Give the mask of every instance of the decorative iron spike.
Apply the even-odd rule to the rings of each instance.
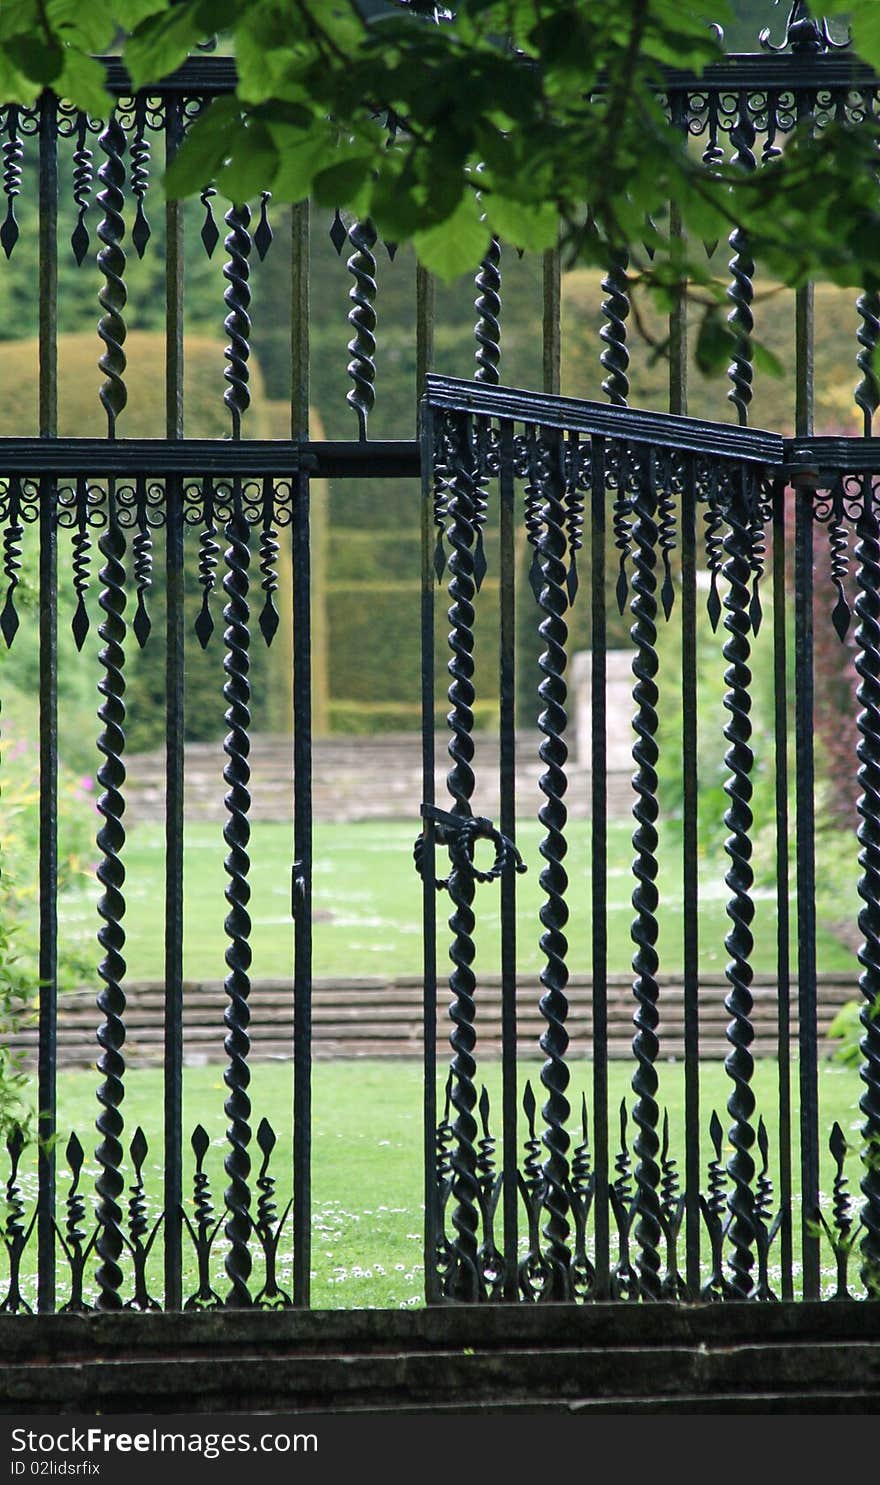
[[[90,240],[85,220],[89,207],[94,173],[93,168],[93,153],[86,143],[89,132],[89,120],[87,114],[80,112],[77,121],[76,146],[73,155],[73,198],[78,209],[76,221],[71,237],[71,246],[77,266],[81,266],[87,254]]]
[[[71,1290],[68,1300],[61,1308],[60,1313],[75,1313],[89,1311],[92,1307],[84,1301],[84,1278],[86,1262],[97,1238],[98,1228],[93,1230],[90,1240],[86,1242],[87,1232],[81,1225],[85,1218],[85,1200],[79,1190],[79,1181],[84,1160],[84,1152],[81,1143],[75,1133],[71,1133],[66,1147],[65,1156],[72,1179],[66,1202],[66,1212],[65,1233],[61,1233],[56,1222],[55,1227],[71,1271]]]
[[[710,585],[707,600],[707,610],[713,632],[717,630],[721,615],[721,601],[718,589],[718,581],[722,567],[723,539],[721,535],[723,523],[719,502],[718,479],[718,468],[713,464],[709,474],[706,511],[704,515],[705,529],[705,543],[707,566],[710,576]]]
[[[633,1146],[637,1157],[635,1202],[638,1215],[634,1234],[640,1250],[636,1259],[642,1295],[648,1299],[660,1299],[660,1181],[656,1060],[659,1052],[658,1027],[657,886],[657,728],[657,604],[656,589],[657,501],[653,463],[648,459],[636,494],[632,535],[633,557],[631,613],[634,621],[631,630],[635,651],[632,663],[635,742],[633,746],[635,800],[632,812],[637,825],[633,835],[635,887],[632,898],[636,914],[630,931],[635,947],[633,959],[635,1000],[633,1054],[637,1065],[631,1083],[637,1100],[632,1116],[639,1129]]]
[[[739,425],[747,425],[749,416],[749,406],[752,400],[753,360],[752,332],[755,324],[752,310],[755,264],[750,252],[747,234],[737,226],[730,235],[728,242],[733,255],[728,265],[732,281],[726,292],[732,306],[726,319],[734,338],[733,358],[728,370],[731,387],[726,396],[736,409]],[[748,173],[757,165],[753,149],[757,132],[749,114],[747,95],[743,93],[740,97],[739,117],[730,137],[736,148],[735,165]]]
[[[725,559],[723,574],[729,587],[724,600],[726,639],[722,653],[728,664],[724,705],[730,716],[723,733],[730,746],[724,760],[731,773],[724,786],[730,802],[723,821],[731,832],[724,845],[731,863],[724,879],[732,894],[726,908],[733,925],[724,942],[730,958],[725,970],[730,988],[724,1004],[732,1018],[726,1032],[731,1048],[724,1066],[733,1084],[727,1107],[733,1122],[728,1135],[734,1152],[727,1164],[732,1186],[729,1198],[731,1251],[731,1291],[736,1298],[747,1299],[751,1292],[755,1232],[753,1183],[755,1171],[751,1150],[756,1136],[751,1122],[756,1103],[751,1085],[755,1063],[749,1050],[754,1034],[751,1018],[753,1008],[751,955],[754,943],[750,928],[754,915],[751,828],[751,811],[753,755],[751,745],[749,574],[749,474],[744,468],[725,493],[728,532],[724,540]]]
[[[501,249],[498,237],[493,235],[488,251],[481,264],[476,277],[477,296],[475,307],[479,317],[474,330],[475,338],[477,343],[475,380],[490,385],[499,385],[500,346],[501,276],[500,266]]]
[[[860,736],[857,751],[861,793],[857,803],[861,874],[857,888],[863,903],[858,919],[863,941],[857,955],[862,968],[859,983],[864,1002],[859,1015],[863,1032],[860,1047],[864,1060],[859,1072],[864,1088],[858,1105],[864,1117],[862,1132],[861,1222],[863,1231],[860,1244],[862,1281],[870,1297],[880,1297],[880,1016],[876,1015],[880,999],[880,524],[878,520],[876,491],[870,476],[864,476],[861,512],[857,524],[857,594],[854,608],[857,616],[855,669],[860,678],[856,696],[861,709],[856,720]]]
[[[584,1301],[592,1295],[595,1282],[595,1267],[587,1253],[587,1224],[592,1203],[595,1184],[590,1161],[586,1097],[583,1093],[581,1111],[581,1139],[574,1151],[571,1166],[571,1210],[575,1225],[574,1252],[572,1262],[572,1289],[575,1297]]]
[[[340,257],[348,235],[348,230],[344,223],[339,209],[337,207],[329,232],[330,240],[336,251]]]
[[[202,588],[202,602],[194,626],[195,632],[202,648],[205,649],[214,629],[214,623],[210,608],[210,596],[216,584],[216,571],[220,550],[215,522],[214,485],[211,477],[207,476],[203,483],[204,526],[200,538],[199,563],[199,583]]]
[[[20,234],[19,225],[15,216],[15,200],[20,195],[23,170],[24,150],[19,133],[20,109],[15,105],[10,105],[7,110],[6,129],[7,138],[3,144],[3,187],[7,202],[6,216],[0,228],[0,242],[6,257],[10,258]]]
[[[191,1145],[195,1155],[196,1163],[193,1181],[194,1194],[193,1199],[196,1223],[194,1228],[185,1209],[182,1214],[196,1251],[199,1282],[198,1290],[185,1301],[184,1310],[215,1308],[222,1306],[223,1301],[210,1283],[210,1259],[212,1246],[222,1220],[222,1214],[215,1218],[211,1201],[209,1179],[204,1170],[204,1162],[210,1143],[207,1132],[200,1123],[195,1129],[191,1138]]]
[[[848,1287],[848,1271],[849,1257],[855,1242],[858,1230],[853,1222],[852,1211],[852,1201],[844,1171],[845,1158],[849,1148],[840,1125],[835,1120],[829,1140],[829,1149],[835,1164],[835,1176],[833,1186],[833,1213],[834,1231],[832,1244],[836,1260],[836,1286],[835,1299],[846,1299],[850,1297]]]
[[[630,259],[625,251],[619,250],[613,254],[608,272],[602,281],[601,288],[607,296],[601,305],[606,322],[598,332],[606,347],[600,355],[600,363],[607,373],[601,387],[613,405],[626,406],[629,392],[628,367],[630,358],[626,345],[626,321],[630,309],[627,274]]]
[[[489,1125],[490,1105],[488,1090],[483,1086],[478,1107],[483,1134],[478,1143],[477,1170],[482,1237],[479,1252],[480,1277],[488,1298],[498,1298],[503,1293],[505,1270],[503,1257],[495,1242],[494,1233],[495,1216],[502,1186],[502,1177],[495,1168],[495,1139],[491,1134]]]
[[[447,1076],[444,1093],[444,1109],[442,1118],[437,1127],[435,1138],[436,1164],[438,1186],[442,1187],[449,1177],[451,1166],[449,1151],[451,1140],[450,1117],[452,1078],[451,1071]]]
[[[151,622],[145,601],[145,593],[152,585],[152,542],[145,476],[140,474],[137,478],[136,501],[136,513],[137,533],[132,541],[133,569],[137,598],[135,614],[132,627],[139,646],[143,648],[151,630]]]
[[[137,201],[136,215],[131,234],[133,243],[139,258],[143,258],[144,252],[151,235],[151,229],[145,214],[144,201],[149,184],[150,146],[146,136],[147,120],[146,116],[147,100],[145,95],[139,94],[135,101],[134,134],[131,146],[130,188]]]
[[[135,1178],[130,1188],[128,1233],[126,1245],[132,1255],[134,1270],[134,1294],[124,1308],[142,1311],[159,1310],[161,1306],[150,1296],[147,1283],[147,1264],[152,1246],[162,1222],[161,1213],[151,1229],[147,1216],[142,1171],[148,1151],[148,1145],[142,1127],[137,1126],[129,1150]]]
[[[838,596],[831,617],[836,632],[842,643],[846,639],[852,617],[846,586],[849,571],[848,560],[848,539],[844,497],[843,481],[841,477],[835,482],[831,518],[829,525],[830,575]]]
[[[771,513],[770,503],[764,500],[760,482],[756,480],[751,491],[751,511],[749,521],[749,534],[750,548],[749,557],[752,574],[752,590],[749,608],[749,616],[753,634],[759,633],[763,615],[760,594],[760,581],[764,572],[766,553],[765,527]]]
[[[577,552],[582,549],[583,541],[584,507],[583,487],[589,488],[589,473],[585,474],[581,467],[581,451],[578,433],[570,433],[566,453],[565,508],[566,512],[565,521],[567,536],[567,590],[569,606],[573,604],[578,590]],[[587,463],[590,456],[587,451]]]
[[[615,545],[620,554],[616,587],[616,597],[619,613],[624,615],[629,597],[629,584],[626,565],[632,551],[631,542],[632,529],[629,517],[632,512],[632,502],[622,474],[619,478],[613,507],[612,520]]]
[[[533,425],[527,425],[525,431],[527,452],[526,463],[526,480],[524,492],[524,522],[528,541],[533,550],[529,573],[529,583],[536,600],[540,603],[542,579],[538,550],[542,532],[542,495],[540,477],[539,436],[537,428]]]
[[[15,601],[21,567],[22,538],[24,530],[21,517],[21,481],[19,476],[11,476],[9,483],[8,515],[3,534],[3,570],[8,583],[3,609],[0,615],[0,631],[7,646],[11,647],[20,623]]]
[[[473,426],[474,514],[475,542],[474,547],[474,577],[476,592],[480,591],[487,569],[487,561],[484,548],[483,531],[487,519],[490,456],[491,448],[491,428],[487,418],[476,418]]]
[[[776,1298],[769,1281],[769,1258],[770,1246],[781,1221],[781,1212],[778,1220],[771,1225],[770,1220],[773,1191],[772,1181],[769,1176],[769,1139],[765,1123],[762,1116],[758,1121],[757,1144],[761,1159],[756,1185],[754,1217],[756,1246],[758,1258],[758,1271],[753,1298],[763,1301],[772,1300]]]
[[[880,338],[880,293],[875,291],[861,293],[855,305],[862,322],[857,333],[857,339],[861,348],[855,360],[863,378],[855,389],[854,400],[863,413],[863,433],[865,437],[871,436],[874,416],[880,403],[880,379],[874,365],[874,358]]]
[[[254,1305],[269,1308],[282,1308],[293,1304],[290,1295],[279,1286],[277,1279],[277,1254],[281,1235],[292,1206],[292,1197],[288,1202],[280,1219],[276,1221],[275,1180],[269,1173],[270,1158],[276,1143],[276,1136],[267,1119],[263,1118],[258,1126],[256,1141],[263,1157],[257,1181],[260,1192],[255,1229],[263,1250],[265,1265],[265,1282],[254,1300]]]
[[[212,257],[220,237],[220,233],[216,223],[211,202],[216,195],[216,188],[213,183],[208,183],[202,190],[200,194],[200,200],[206,210],[200,234],[204,249],[209,259]]]
[[[36,1211],[27,1226],[24,1221],[25,1210],[22,1185],[19,1179],[19,1167],[25,1144],[24,1133],[20,1126],[16,1125],[9,1132],[6,1142],[6,1147],[10,1162],[10,1172],[6,1185],[5,1201],[6,1207],[6,1219],[1,1238],[7,1254],[9,1281],[6,1295],[0,1306],[0,1313],[32,1313],[32,1308],[25,1299],[21,1287],[21,1271],[22,1259],[36,1220]]]
[[[260,570],[265,597],[259,620],[259,625],[267,646],[271,644],[279,624],[279,616],[275,601],[277,586],[278,537],[274,522],[274,482],[271,476],[265,476],[263,482],[262,496],[263,514],[260,541]]]
[[[655,463],[655,484],[658,490],[658,545],[663,564],[664,577],[660,595],[665,619],[669,621],[674,603],[674,589],[671,566],[671,554],[675,548],[676,525],[675,520],[675,502],[672,485],[671,455],[667,454],[663,460],[663,468],[659,462],[659,451],[651,451],[650,457]]]
[[[449,1014],[454,1026],[449,1038],[453,1053],[451,1102],[456,1111],[453,1133],[451,1193],[456,1204],[451,1219],[457,1234],[453,1242],[453,1264],[447,1277],[448,1297],[471,1301],[482,1298],[478,1258],[478,1184],[476,1170],[475,1071],[475,977],[473,972],[475,919],[472,907],[476,885],[473,873],[455,865],[447,883],[453,909],[448,923],[453,936],[449,952],[453,967],[449,983],[453,998]],[[447,749],[453,765],[447,775],[447,785],[453,801],[452,814],[470,819],[473,788],[473,638],[475,582],[473,567],[474,514],[474,479],[471,467],[472,447],[466,420],[460,419],[458,446],[450,447],[448,508],[450,521],[448,570],[450,673],[448,722],[451,734]]]
[[[79,475],[76,484],[76,525],[72,537],[72,558],[73,586],[77,602],[71,622],[71,626],[77,650],[81,651],[89,630],[90,624],[85,598],[89,585],[91,541],[89,533],[88,512],[88,483],[85,476]]]
[[[125,869],[120,855],[125,842],[123,788],[126,772],[123,760],[125,708],[124,702],[125,580],[125,537],[119,523],[115,492],[111,483],[108,493],[108,520],[98,544],[102,557],[100,607],[105,616],[98,630],[103,646],[99,656],[104,673],[98,688],[104,700],[97,715],[104,726],[97,745],[105,760],[98,770],[97,781],[102,790],[97,807],[104,820],[96,841],[102,856],[96,874],[104,890],[97,909],[104,922],[97,936],[104,955],[97,972],[105,983],[96,1000],[105,1019],[96,1036],[102,1051],[97,1067],[105,1079],[97,1094],[102,1110],[96,1125],[102,1138],[95,1156],[101,1169],[97,1182],[99,1234],[96,1245],[101,1262],[97,1275],[99,1286],[98,1309],[121,1309],[122,1271],[120,1265],[123,1243],[121,1198],[125,1184],[121,1173],[124,1087],[125,995],[123,991],[125,932],[123,928]]]
[[[669,1156],[669,1126],[668,1111],[664,1110],[660,1154],[661,1182],[661,1210],[660,1219],[666,1245],[666,1271],[662,1279],[661,1292],[665,1300],[679,1300],[687,1298],[687,1287],[678,1267],[678,1242],[685,1209],[685,1196],[679,1193],[679,1180],[676,1160]]]
[[[527,1225],[526,1253],[519,1263],[518,1276],[519,1289],[524,1298],[532,1300],[541,1298],[550,1270],[541,1253],[540,1223],[545,1185],[541,1164],[541,1145],[536,1133],[536,1101],[531,1081],[527,1079],[522,1102],[528,1133],[524,1145],[523,1171],[517,1173],[517,1186],[526,1211]]]
[[[223,325],[230,339],[224,353],[227,364],[223,375],[228,385],[224,393],[224,402],[231,414],[233,439],[240,439],[242,418],[250,404],[248,359],[250,354],[249,340],[251,321],[247,312],[251,298],[248,282],[252,239],[249,231],[250,211],[246,204],[230,206],[224,219],[229,229],[224,245],[228,258],[223,267],[223,275],[227,282],[224,299],[228,312]]]
[[[229,1093],[225,1104],[229,1150],[223,1164],[230,1181],[226,1194],[227,1219],[224,1230],[230,1246],[224,1262],[230,1285],[227,1306],[246,1307],[252,1303],[247,1284],[252,1264],[248,1243],[251,1227],[249,1178],[251,1163],[249,1154],[251,1105],[247,1092],[250,1079],[248,1027],[251,959],[249,902],[250,770],[248,762],[250,717],[248,569],[249,565],[248,526],[242,508],[240,480],[235,479],[233,512],[226,528],[227,547],[223,587],[228,599],[224,609],[226,655],[224,661],[227,735],[223,745],[228,761],[222,774],[229,789],[225,800],[228,816],[223,833],[228,852],[224,863],[228,881],[224,892],[229,909],[224,926],[229,941],[224,955],[228,971],[224,984],[229,1003],[223,1016],[227,1031],[224,1046],[229,1061],[223,1077]]]
[[[254,234],[254,244],[260,260],[264,260],[273,240],[274,235],[268,218],[268,204],[271,199],[271,193],[263,190],[261,197],[259,222]]]
[[[711,1252],[711,1272],[700,1292],[701,1299],[709,1301],[726,1299],[730,1291],[730,1286],[724,1272],[724,1258],[723,1245],[725,1233],[731,1219],[725,1224],[723,1217],[726,1204],[725,1185],[725,1172],[722,1160],[723,1129],[717,1112],[713,1109],[709,1127],[709,1135],[714,1155],[708,1164],[708,1197],[700,1196],[700,1206],[709,1236]]]
[[[357,415],[360,441],[366,440],[368,417],[374,405],[376,372],[374,359],[376,350],[375,332],[377,321],[375,302],[377,292],[376,261],[373,251],[378,235],[371,220],[354,222],[348,233],[354,251],[347,261],[347,268],[355,280],[348,295],[353,306],[347,318],[355,333],[347,345],[351,358],[347,370],[353,384],[347,394],[347,401]]]
[[[543,930],[539,943],[544,960],[540,977],[543,993],[538,1005],[546,1025],[539,1042],[546,1059],[541,1070],[541,1081],[548,1095],[542,1110],[544,1125],[542,1140],[546,1153],[544,1164],[545,1255],[551,1267],[547,1299],[570,1299],[571,1255],[569,1247],[570,1169],[568,1155],[570,1140],[566,1125],[571,1109],[565,1094],[570,1075],[566,1057],[569,1040],[567,1029],[568,942],[565,933],[568,916],[566,897],[568,879],[563,863],[567,851],[565,794],[568,751],[565,739],[567,692],[565,673],[568,642],[564,486],[561,445],[552,449],[539,440],[537,470],[542,504],[537,552],[541,578],[540,606],[543,614],[538,630],[545,648],[538,661],[542,679],[537,690],[542,706],[537,725],[542,738],[538,753],[544,768],[538,783],[545,800],[537,815],[545,831],[539,850],[545,863],[539,879],[544,898],[539,915]]]

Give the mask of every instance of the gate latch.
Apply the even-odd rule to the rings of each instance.
[[[453,870],[471,876],[476,882],[489,882],[512,868],[518,873],[524,873],[527,869],[515,844],[492,825],[487,817],[458,816],[431,805],[423,804],[421,810],[422,817],[434,823],[437,843],[447,846]],[[475,865],[474,854],[475,842],[485,838],[494,844],[495,858],[489,870],[481,870]],[[419,875],[423,876],[424,834],[416,839],[413,850],[414,863]],[[435,886],[438,890],[448,888],[451,877],[443,879],[435,878]]]

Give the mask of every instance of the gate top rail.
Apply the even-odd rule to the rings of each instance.
[[[763,90],[870,88],[878,83],[878,73],[849,49],[818,54],[778,53],[733,53],[724,59],[708,64],[700,73],[658,65],[657,86],[660,91],[718,93],[734,89]],[[190,58],[165,78],[140,90],[145,95],[182,94],[220,95],[234,92],[239,81],[234,57],[206,55]],[[131,96],[134,92],[129,74],[121,57],[106,55],[98,59],[105,67],[106,86],[110,92],[122,96]],[[602,92],[601,78],[594,90]]]
[[[778,467],[785,461],[786,442],[781,435],[768,431],[632,408],[622,408],[600,403],[501,386],[492,386],[430,373],[426,378],[425,400],[430,407],[505,419],[605,437],[622,438],[681,451],[713,455]]]

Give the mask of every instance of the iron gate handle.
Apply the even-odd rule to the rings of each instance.
[[[447,847],[454,870],[470,875],[478,882],[489,882],[512,868],[519,874],[528,870],[514,842],[494,827],[487,817],[457,816],[432,805],[422,804],[422,817],[434,822],[436,840]],[[476,867],[474,860],[475,843],[479,839],[489,839],[495,846],[495,858],[491,867],[485,871]],[[423,877],[424,839],[424,833],[416,839],[413,850],[414,863],[419,875]],[[438,890],[448,888],[451,878],[435,878],[434,885]]]

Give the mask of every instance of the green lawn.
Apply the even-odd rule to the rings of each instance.
[[[402,822],[319,825],[315,826],[314,923],[314,975],[416,975],[421,970],[421,890],[411,859],[415,827]],[[256,822],[250,839],[253,977],[283,977],[290,973],[293,937],[290,910],[292,835],[289,825]],[[220,824],[188,824],[185,834],[185,974],[192,979],[224,977],[225,849]],[[130,831],[122,855],[126,870],[125,955],[131,979],[159,979],[163,973],[164,827],[144,823]],[[629,822],[614,822],[609,830],[608,927],[610,970],[626,973],[632,958],[632,830]],[[568,856],[570,969],[587,973],[591,963],[589,824],[581,821],[570,824]],[[680,830],[667,824],[660,843],[659,951],[664,972],[675,972],[681,965],[683,926]],[[541,825],[527,820],[517,838],[529,871],[517,879],[519,957],[524,972],[540,969]],[[729,862],[723,852],[700,861],[700,957],[704,970],[722,971],[727,958],[723,942],[731,924],[725,910],[730,893],[723,879]],[[90,960],[95,954],[97,884],[90,889],[67,892],[59,902],[61,944]],[[776,911],[774,886],[763,871],[755,884],[754,970],[773,973],[776,966]],[[477,888],[477,963],[484,973],[499,970],[499,887],[494,883]],[[819,970],[853,970],[854,956],[827,929],[820,914],[818,949]],[[856,911],[838,892],[831,894],[834,915]],[[443,920],[449,898],[439,897],[441,947],[447,937]],[[856,900],[850,883],[844,897]]]
[[[348,1062],[319,1062],[314,1069],[312,1303],[317,1307],[402,1307],[422,1304],[422,1069],[420,1063]],[[290,1064],[257,1064],[251,1072],[252,1129],[265,1114],[279,1135],[272,1166],[278,1181],[279,1211],[290,1193],[292,1072]],[[204,1067],[185,1070],[184,1127],[187,1139],[197,1121],[203,1122],[211,1138],[208,1164],[214,1204],[222,1201],[226,1121],[222,1068]],[[147,1131],[150,1147],[144,1178],[154,1213],[162,1191],[161,1125],[163,1101],[160,1071],[144,1070],[127,1074],[123,1106],[126,1150],[138,1123]],[[859,1075],[830,1063],[822,1064],[820,1079],[820,1125],[827,1132],[837,1119],[854,1148],[846,1163],[850,1187],[858,1196]],[[94,1166],[97,1073],[87,1070],[60,1076],[59,1123],[64,1143],[68,1129],[76,1128],[88,1154],[82,1187],[88,1198]],[[666,1063],[659,1066],[661,1106],[669,1111],[671,1150],[682,1166],[683,1077],[681,1064]],[[702,1134],[716,1108],[726,1132],[731,1122],[725,1108],[731,1086],[720,1062],[702,1064]],[[756,1065],[754,1089],[769,1132],[771,1173],[775,1177],[778,1146],[776,1127],[776,1065],[770,1061]],[[569,1096],[575,1115],[570,1124],[576,1144],[582,1091],[592,1111],[592,1063],[575,1062]],[[610,1107],[615,1115],[622,1098],[632,1110],[631,1067],[621,1061],[610,1065]],[[495,1061],[479,1068],[478,1081],[491,1092],[493,1133],[498,1133],[499,1066]],[[830,1195],[833,1170],[823,1140],[822,1191]],[[279,1267],[282,1284],[290,1284],[289,1227]],[[540,1100],[539,1063],[522,1067],[522,1088],[527,1076],[533,1078]],[[192,1157],[186,1145],[186,1194],[190,1213]],[[223,1290],[221,1243],[215,1253],[215,1283]],[[68,1183],[62,1171],[57,1185],[61,1216]],[[254,1201],[259,1152],[252,1144]],[[157,1244],[154,1282],[161,1293]],[[703,1170],[710,1151],[705,1140],[702,1153]],[[31,1197],[35,1186],[30,1172],[26,1180]],[[0,1293],[4,1267],[0,1256]],[[825,1264],[832,1257],[825,1244]]]

